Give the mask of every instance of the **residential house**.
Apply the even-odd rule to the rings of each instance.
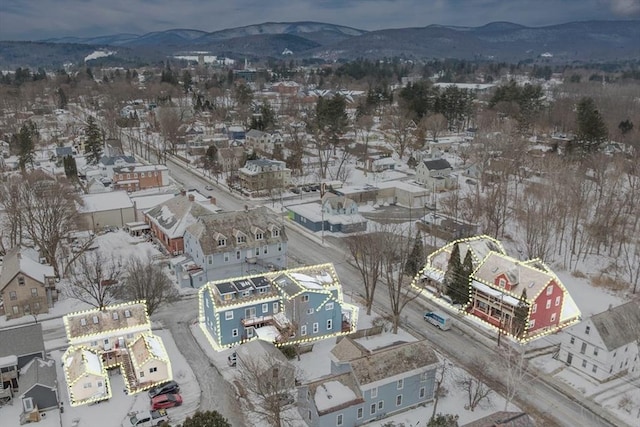
[[[112,187],[116,190],[125,190],[130,192],[154,188],[164,187],[169,185],[169,169],[164,165],[141,165],[139,166],[131,166],[117,167],[113,168]]]
[[[137,166],[142,164],[137,162],[134,156],[126,156],[122,155],[116,156],[107,156],[105,155],[99,160],[98,165],[103,177],[105,177],[113,181],[115,168],[120,168],[132,166]]]
[[[427,257],[427,263],[412,282],[412,286],[421,290],[426,297],[433,298],[447,293],[444,280],[454,247],[458,246],[461,264],[470,251],[473,270],[469,278],[469,301],[461,307],[467,314],[475,316],[495,328],[521,341],[525,341],[554,332],[579,320],[580,313],[575,303],[560,280],[547,265],[537,259],[522,261],[509,256],[500,242],[488,236],[475,236],[454,241],[435,251]],[[518,322],[516,313],[521,313],[521,318]]]
[[[198,217],[212,214],[218,211],[217,207],[207,199],[205,203],[196,202],[196,195],[182,191],[181,194],[145,212],[145,221],[150,225],[152,234],[163,246],[170,255],[181,255],[184,251],[184,243],[183,239],[186,228],[191,224],[196,222]]]
[[[248,160],[243,167],[238,170],[238,177],[240,186],[250,192],[257,192],[258,194],[271,195],[274,191],[277,193],[282,191],[290,185],[291,177],[291,170],[287,168],[285,162],[277,160],[263,159]]]
[[[20,398],[22,405],[21,424],[26,420],[32,420],[39,421],[45,411],[59,408],[59,400],[57,388],[57,379],[55,361],[52,359],[43,359],[38,357],[33,359],[22,369],[20,379]]]
[[[187,257],[182,263],[176,265],[176,275],[183,286],[200,287],[208,281],[278,269],[286,268],[287,237],[280,217],[264,206],[237,212],[221,212],[214,215],[201,215],[185,228],[184,237],[184,252]]]
[[[434,398],[435,374],[440,362],[432,348],[424,341],[402,343],[381,349],[370,351],[348,338],[343,338],[334,348],[331,353],[331,375],[304,385],[300,388],[299,395],[300,403],[298,407],[302,417],[311,426],[358,426],[426,403]]]
[[[283,136],[278,132],[269,133],[254,129],[252,129],[246,134],[245,147],[253,149],[254,151],[263,155],[272,155],[277,147],[283,148]]]
[[[108,399],[111,397],[111,389],[109,376],[98,352],[82,346],[70,346],[62,356],[65,378],[71,406],[76,406]]]
[[[358,213],[358,205],[350,198],[343,196],[338,196],[331,193],[325,193],[321,204],[317,203],[309,203],[287,206],[288,214],[289,219],[314,232],[322,231],[331,232],[351,233],[363,231],[367,230],[367,219]]]
[[[244,127],[242,126],[236,125],[232,125],[227,128],[227,135],[229,140],[239,140],[244,141],[246,136],[246,132]]]
[[[250,341],[239,346],[235,349],[237,360],[237,369],[241,372],[247,372],[247,376],[250,378],[252,391],[258,392],[264,395],[268,393],[272,390],[276,393],[282,393],[294,389],[296,384],[295,371],[295,367],[291,364],[280,350],[272,343],[259,339]]]
[[[135,393],[146,389],[156,384],[170,380],[172,376],[169,359],[160,338],[152,334],[145,301],[140,301],[108,306],[103,308],[68,314],[63,317],[68,341],[73,349],[90,350],[99,355],[100,370],[92,363],[90,369],[93,374],[98,373],[105,369],[119,368],[124,378],[128,393]],[[69,352],[68,356],[72,357],[75,353]],[[90,359],[90,355],[82,354]],[[72,387],[68,381],[67,386]]]
[[[127,346],[134,369],[139,389],[148,389],[158,384],[172,379],[172,372],[170,360],[160,338],[150,333],[144,333],[138,335],[136,339]]]
[[[25,315],[35,315],[48,313],[58,299],[58,291],[56,287],[55,274],[53,267],[42,264],[33,258],[37,255],[21,247],[14,247],[5,254],[2,269],[0,273],[0,314],[4,314],[7,319],[19,318]]]
[[[444,191],[455,187],[457,184],[455,177],[451,175],[452,173],[452,168],[448,161],[444,159],[435,159],[433,160],[423,160],[416,168],[416,180],[428,189],[432,191]]]
[[[41,322],[19,327],[0,329],[0,371],[0,389],[5,388],[9,388],[14,389],[18,388],[18,372],[31,361],[36,358],[45,359],[45,350]]]
[[[558,359],[584,374],[603,382],[637,371],[640,367],[639,355],[640,335],[640,304],[636,301],[631,301],[594,315],[564,330],[562,336]]]
[[[536,424],[532,418],[525,413],[517,412],[499,411],[477,420],[463,425],[462,427],[536,427]]]
[[[124,191],[113,191],[111,192],[91,194],[85,194],[81,196],[83,203],[78,209],[80,217],[80,229],[85,230],[98,231],[108,227],[113,227],[122,228],[126,223],[136,221],[135,207],[128,194]]]
[[[281,271],[210,282],[199,291],[200,309],[200,325],[211,344],[217,350],[243,343],[257,337],[274,343],[278,345],[305,342],[351,333],[357,326],[357,307],[344,302],[341,285],[332,264],[323,264]]]

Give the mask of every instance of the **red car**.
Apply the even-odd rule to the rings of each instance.
[[[164,394],[153,397],[151,400],[151,406],[152,410],[168,408],[182,405],[182,398],[180,394]]]

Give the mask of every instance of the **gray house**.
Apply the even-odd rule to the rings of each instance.
[[[434,391],[435,373],[440,362],[434,351],[423,341],[403,343],[375,351],[369,351],[351,339],[345,338],[332,349],[331,375],[304,385],[299,390],[299,411],[307,423],[312,427],[345,426],[358,426],[417,406],[433,399]]]
[[[58,408],[59,403],[57,389],[57,381],[55,361],[51,359],[42,359],[38,357],[31,360],[29,364],[23,368],[19,383],[21,392],[20,397],[23,407],[23,416],[28,418],[32,414],[39,418],[41,412],[52,409]]]
[[[213,215],[202,216],[186,228],[184,235],[184,252],[188,260],[176,266],[176,272],[183,286],[199,287],[210,281],[286,268],[287,237],[281,218],[266,207],[259,207],[254,209],[236,212],[223,212]]]
[[[367,219],[358,213],[358,205],[351,199],[345,196],[339,196],[329,193],[325,194],[321,204],[317,203],[308,203],[288,206],[288,217],[300,225],[314,232],[320,231],[350,233],[366,231],[367,227]]]
[[[0,330],[0,360],[10,356],[15,357],[15,361],[17,370],[21,369],[36,357],[44,358],[45,350],[41,323],[37,323],[13,328]]]

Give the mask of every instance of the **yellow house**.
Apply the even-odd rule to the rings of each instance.
[[[111,391],[108,375],[102,363],[100,356],[94,351],[85,347],[70,346],[63,355],[62,359],[64,366],[64,372],[71,406],[77,406],[111,398]]]
[[[141,334],[137,336],[136,340],[128,345],[128,351],[134,370],[138,385],[136,386],[138,391],[149,388],[172,379],[172,373],[170,361],[162,341],[160,337],[150,334]]]

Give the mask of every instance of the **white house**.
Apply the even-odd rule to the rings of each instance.
[[[623,376],[628,373],[637,371],[640,367],[638,346],[640,341],[640,304],[634,300],[592,316],[584,321],[565,329],[558,357],[562,361],[579,371],[603,382],[618,376]]]
[[[448,161],[444,159],[435,159],[433,160],[425,160],[418,164],[416,168],[416,181],[424,185],[429,189],[435,191],[443,191],[452,188],[457,184],[452,174],[452,168]]]

